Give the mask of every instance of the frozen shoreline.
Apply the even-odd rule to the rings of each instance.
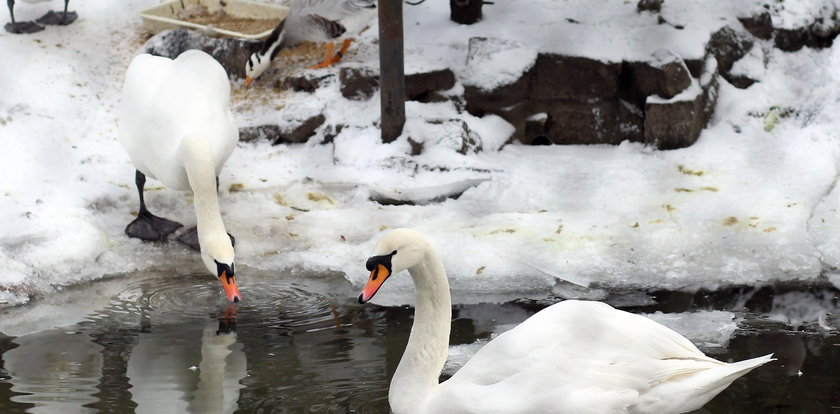
[[[407,137],[381,145],[377,128],[378,96],[363,102],[343,100],[336,81],[313,94],[243,91],[234,83],[234,107],[241,126],[278,122],[320,112],[348,125],[330,144],[320,145],[319,137],[300,145],[239,144],[222,174],[221,208],[228,230],[237,237],[237,263],[258,269],[340,273],[359,287],[367,276],[363,264],[379,234],[386,228],[413,227],[427,234],[439,247],[456,292],[490,293],[553,290],[560,281],[583,285],[692,289],[778,281],[817,280],[840,265],[840,192],[836,185],[840,160],[840,88],[840,46],[787,53],[773,48],[770,41],[757,41],[753,52],[735,65],[760,81],[744,91],[722,82],[714,119],[693,147],[661,152],[641,145],[528,147],[512,144],[497,150],[510,134],[511,126],[496,116],[476,118],[447,103],[407,103],[406,133],[432,143],[440,132],[419,121],[431,117],[463,118],[485,143],[482,153],[462,155],[444,146],[429,146],[420,156],[411,156]],[[123,71],[144,41],[136,12],[159,2],[139,0],[111,4],[82,0],[70,4],[80,15],[78,22],[27,36],[0,33],[0,45],[10,69],[0,79],[0,140],[4,147],[4,171],[0,178],[0,263],[0,303],[21,304],[33,295],[101,277],[178,263],[179,273],[200,269],[199,257],[176,243],[152,244],[127,239],[122,230],[137,206],[132,167],[115,137]],[[695,17],[683,32],[656,24],[654,18],[636,13],[634,4],[606,8],[602,3],[539,1],[528,9],[497,3],[479,24],[464,28],[448,21],[445,3],[406,8],[407,71],[450,66],[457,73],[469,35],[505,36],[535,49],[617,60],[652,51],[627,46],[663,32],[681,34],[668,46],[684,54],[701,53],[706,35],[735,20],[733,5],[717,0],[701,7],[688,1],[666,1],[662,14],[674,23]],[[190,224],[194,223],[190,196],[151,185],[146,199],[152,212]],[[373,193],[403,192],[432,195],[460,186],[469,188],[458,198],[419,206],[383,206],[369,200]],[[376,55],[375,26],[361,37],[346,63],[372,62]],[[773,15],[780,25],[820,10],[816,0]],[[581,23],[555,25],[558,42],[536,41],[538,28],[569,17]],[[37,17],[56,4],[44,3],[16,8],[21,20]],[[408,277],[390,282],[394,301],[411,293]],[[788,110],[767,129],[773,106]],[[510,24],[531,24],[517,36]],[[596,28],[603,40],[584,36]],[[737,7],[761,7],[752,1]]]

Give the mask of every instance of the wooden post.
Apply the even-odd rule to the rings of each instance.
[[[482,6],[485,0],[450,0],[450,19],[456,23],[465,24],[473,24],[481,20],[482,16]]]
[[[381,137],[383,142],[392,142],[401,134],[405,121],[405,88],[404,69],[402,0],[382,0],[378,2],[379,25],[380,77],[381,115]]]

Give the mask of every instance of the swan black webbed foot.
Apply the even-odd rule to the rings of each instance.
[[[135,183],[137,187],[140,201],[140,208],[137,215],[137,218],[127,225],[124,232],[130,237],[138,238],[142,240],[153,241],[164,241],[169,235],[182,226],[180,223],[154,215],[148,211],[145,205],[143,190],[146,178],[144,174],[137,169],[135,179]]]
[[[62,12],[50,11],[44,15],[36,20],[38,24],[47,25],[68,25],[74,22],[78,17],[77,12]]]

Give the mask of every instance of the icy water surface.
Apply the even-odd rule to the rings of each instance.
[[[0,335],[0,413],[66,413],[89,412],[118,413],[342,413],[346,412],[387,413],[388,378],[393,374],[405,345],[412,320],[412,308],[356,304],[356,290],[338,276],[304,277],[246,275],[240,271],[244,303],[226,305],[215,280],[205,275],[146,274],[103,281],[90,286],[70,290],[0,314],[2,328],[9,336]],[[633,312],[682,312],[709,309],[735,310],[740,321],[726,348],[714,343],[699,344],[707,353],[721,360],[737,360],[774,352],[779,360],[744,376],[700,411],[704,413],[827,413],[840,408],[840,335],[833,333],[838,292],[830,288],[777,288],[747,288],[696,294],[658,292],[613,294],[606,300]],[[497,326],[518,323],[553,300],[522,300],[501,304],[460,305],[454,308],[452,344],[467,344],[490,336]]]

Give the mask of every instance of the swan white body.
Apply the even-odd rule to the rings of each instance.
[[[679,413],[698,409],[742,375],[772,359],[770,355],[730,364],[707,357],[689,341],[677,333],[647,318],[615,309],[605,303],[571,300],[560,302],[537,313],[518,326],[489,342],[449,380],[439,384],[438,378],[447,356],[451,318],[451,303],[447,277],[436,251],[424,237],[412,230],[398,229],[385,235],[377,245],[375,255],[368,260],[371,277],[359,299],[361,303],[369,300],[389,275],[407,269],[414,281],[416,292],[416,312],[408,344],[390,385],[389,402],[394,413]]]
[[[197,50],[188,50],[174,60],[145,54],[135,57],[126,73],[119,130],[119,139],[139,172],[157,179],[174,190],[193,190],[197,227],[197,235],[203,261],[210,272],[221,278],[229,299],[238,301],[238,291],[224,283],[233,283],[234,250],[222,220],[217,197],[217,177],[238,142],[238,130],[229,107],[230,95],[229,81],[223,67],[208,54]],[[142,185],[138,182],[138,189],[141,195],[141,209],[145,209],[142,197]]]
[[[119,131],[119,137],[136,168],[146,175],[159,180],[168,187],[184,191],[191,189],[184,160],[190,140],[195,140],[208,151],[215,177],[219,173],[238,142],[238,132],[229,107],[230,95],[229,81],[223,67],[205,52],[190,50],[173,59],[143,54],[134,58],[127,72],[123,92],[123,103]]]

